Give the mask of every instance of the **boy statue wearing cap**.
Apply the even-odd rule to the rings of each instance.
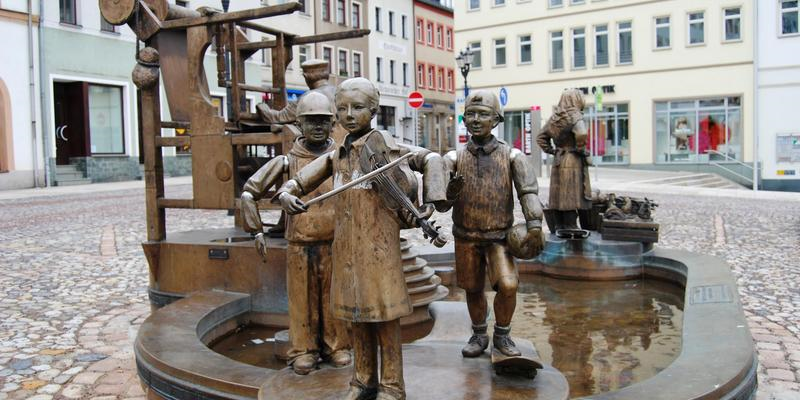
[[[408,295],[401,261],[399,232],[405,225],[399,211],[388,206],[379,192],[373,188],[374,183],[363,182],[335,196],[336,224],[333,245],[333,271],[330,307],[334,317],[351,321],[354,352],[354,373],[346,399],[353,400],[369,399],[394,400],[405,399],[402,359],[402,345],[399,319],[412,313],[412,304]],[[425,203],[445,202],[442,158],[428,150],[395,144],[390,134],[371,129],[371,121],[376,115],[379,105],[379,92],[372,82],[363,78],[353,78],[342,82],[337,88],[335,99],[337,120],[348,132],[343,144],[335,150],[316,160],[300,171],[279,190],[278,199],[288,215],[306,211],[306,205],[297,198],[318,187],[320,183],[333,176],[335,188],[350,182],[369,172],[362,169],[360,162],[362,155],[371,153],[368,141],[384,142],[391,157],[414,153],[406,162],[410,169],[423,173],[423,198]]]
[[[466,291],[467,304],[472,324],[473,334],[462,351],[463,357],[478,357],[487,349],[489,342],[487,331],[487,302],[484,290],[487,271],[492,289],[497,292],[494,302],[495,325],[493,335],[493,346],[505,356],[519,356],[520,352],[510,337],[510,325],[516,304],[518,273],[509,249],[507,237],[512,230],[514,204],[512,196],[515,188],[526,221],[527,237],[522,240],[540,247],[542,236],[541,227],[542,209],[538,196],[538,185],[532,165],[521,151],[494,137],[491,132],[503,119],[498,98],[491,91],[480,90],[472,92],[466,99],[464,120],[471,137],[464,148],[446,153],[444,162],[452,175],[461,176],[463,184],[459,194],[448,189],[448,200],[453,206],[452,212],[457,284]]]
[[[331,245],[334,229],[334,211],[332,201],[324,201],[307,213],[288,217],[286,235],[287,245],[287,290],[288,294],[291,346],[289,353],[289,363],[297,374],[304,375],[315,369],[321,358],[338,367],[346,366],[351,362],[349,334],[347,322],[332,317],[329,306],[331,283]],[[333,150],[336,144],[329,136],[333,122],[333,103],[322,93],[310,92],[301,98],[297,106],[297,119],[303,136],[297,137],[288,155],[276,157],[259,169],[245,184],[241,198],[241,209],[244,230],[256,236],[256,248],[263,258],[266,254],[266,242],[256,202],[287,172],[291,177],[316,158]],[[320,184],[317,190],[308,194],[312,197],[330,190],[332,186],[330,179]]]

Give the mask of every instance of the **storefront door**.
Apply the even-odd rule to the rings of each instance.
[[[56,164],[61,165],[69,164],[72,157],[85,157],[89,155],[88,130],[88,84],[84,82],[54,82],[53,92],[54,98],[55,125],[53,130],[54,140],[56,144]]]

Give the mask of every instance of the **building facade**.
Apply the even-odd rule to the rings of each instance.
[[[505,92],[505,123],[501,131],[507,142],[524,149],[526,139],[520,123],[533,108],[539,108],[546,119],[565,88],[578,87],[587,94],[585,114],[591,128],[590,147],[596,164],[648,168],[719,172],[732,179],[742,174],[739,163],[752,163],[754,158],[754,81],[753,53],[754,21],[753,2],[734,0],[699,2],[687,0],[619,0],[615,1],[561,0],[524,1],[510,0],[462,0],[456,9],[456,48],[471,48],[476,55],[469,78],[470,89],[487,89]],[[603,92],[596,111],[594,91]]]
[[[414,46],[413,21],[414,12],[412,0],[397,1],[383,0],[370,0],[371,22],[369,40],[369,56],[371,64],[369,79],[375,82],[381,94],[380,108],[377,118],[373,120],[376,128],[390,132],[398,141],[408,144],[415,144],[416,136],[413,110],[407,106],[407,96],[415,88],[414,71]]]
[[[29,14],[27,1],[17,0],[2,0],[0,4],[0,31],[5,39],[4,50],[5,55],[0,63],[0,190],[40,186],[44,186],[44,159],[41,151],[42,143],[41,117],[38,99],[40,87],[38,83],[39,59],[38,33],[39,29],[39,9],[34,7]]]
[[[368,77],[370,67],[369,62],[369,37],[362,37],[319,43],[313,46],[316,58],[328,61],[331,74],[331,82],[336,85],[342,81],[354,77]],[[317,34],[321,34],[346,31],[354,29],[366,29],[369,25],[369,0],[315,0],[315,30]]]
[[[453,10],[439,2],[428,0],[414,0],[414,31],[416,60],[415,70],[417,91],[421,92],[426,100],[419,110],[417,118],[418,124],[417,145],[442,153],[455,148],[455,111],[456,67],[454,51],[454,29]]]
[[[757,82],[758,92],[757,115],[758,147],[761,163],[761,188],[768,190],[781,190],[800,191],[800,115],[797,111],[797,99],[800,92],[800,31],[798,27],[798,2],[785,0],[758,1]]]

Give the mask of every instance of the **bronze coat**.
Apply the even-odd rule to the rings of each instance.
[[[397,213],[385,206],[383,199],[369,183],[364,183],[333,197],[336,211],[333,247],[333,271],[331,291],[331,304],[333,317],[356,322],[376,322],[393,320],[412,313],[412,306],[407,291],[402,268],[399,239],[400,223]],[[371,135],[384,135],[393,156],[398,157],[410,151],[415,152],[415,156],[409,159],[408,166],[413,170],[427,173],[434,163],[439,174],[431,174],[441,180],[441,163],[435,163],[430,151],[395,144],[391,136],[383,132],[374,130],[353,141],[348,147],[343,146],[314,161],[297,173],[294,179],[280,189],[298,195],[313,190],[327,178],[333,176],[334,189],[364,174],[360,167],[359,159],[365,140]],[[444,182],[431,182],[424,177],[426,202],[444,199]]]
[[[546,152],[554,156],[550,179],[549,209],[566,211],[591,208],[591,187],[589,177],[588,164],[584,153],[587,131],[583,120],[579,120],[573,125],[566,126],[560,130],[550,129],[550,121],[544,126],[537,137],[537,144]]]

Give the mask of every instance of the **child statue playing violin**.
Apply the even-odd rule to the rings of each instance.
[[[367,181],[354,186],[335,197],[335,230],[333,244],[333,268],[330,306],[333,317],[351,322],[354,353],[354,373],[346,399],[405,399],[401,345],[400,318],[412,313],[412,306],[407,291],[401,262],[399,230],[415,225],[407,209],[397,207],[397,199],[388,199],[375,182]],[[306,212],[306,205],[298,198],[312,191],[332,175],[335,189],[370,172],[363,161],[371,154],[382,153],[394,160],[412,151],[414,155],[400,163],[399,168],[405,171],[406,181],[399,184],[416,188],[416,180],[410,170],[423,172],[423,200],[427,206],[426,217],[434,210],[430,203],[438,205],[446,203],[443,160],[439,155],[423,149],[396,144],[389,134],[371,128],[371,120],[375,117],[379,104],[379,91],[368,79],[354,78],[341,82],[335,93],[336,117],[348,133],[342,145],[307,165],[281,187],[275,198],[289,215]],[[378,350],[380,346],[380,380],[378,369]]]

